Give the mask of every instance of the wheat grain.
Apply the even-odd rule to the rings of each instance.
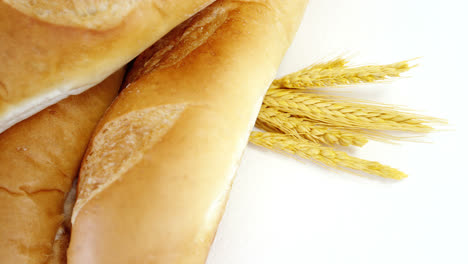
[[[322,143],[328,145],[337,145],[348,146],[352,145],[361,147],[366,144],[368,140],[365,136],[338,129],[322,126],[300,117],[294,117],[287,113],[283,113],[273,108],[263,105],[258,117],[257,126],[258,127],[270,132],[282,132],[297,137],[301,137],[312,141],[316,143]]]
[[[264,147],[275,150],[280,150],[297,155],[303,158],[315,160],[325,165],[337,168],[346,168],[360,171],[371,174],[377,175],[385,178],[400,179],[406,178],[407,175],[398,170],[374,161],[369,161],[350,156],[344,152],[340,151],[336,151],[329,147],[324,147],[317,144],[301,138],[297,138],[278,133],[271,133],[253,132],[250,136],[250,141],[255,144]]]
[[[375,82],[392,77],[396,77],[412,68],[407,61],[387,65],[355,67],[351,68],[347,66],[348,61],[339,58],[329,62],[312,65],[304,69],[276,80],[271,85],[264,100],[256,125],[268,133],[252,132],[250,138],[251,142],[260,146],[293,154],[307,159],[311,159],[332,167],[348,170],[357,170],[387,178],[400,179],[407,177],[407,175],[395,169],[377,162],[369,161],[350,156],[344,152],[320,145],[351,145],[362,146],[370,139],[390,142],[401,138],[392,136],[381,130],[387,130],[417,132],[428,132],[434,129],[428,124],[435,123],[444,124],[445,120],[414,114],[396,107],[360,100],[335,96],[311,93],[303,89],[321,87]]]
[[[292,73],[292,75],[299,74],[302,72],[307,71],[319,71],[327,69],[335,69],[347,67],[347,65],[349,62],[348,60],[340,57],[339,57],[332,60],[326,62],[313,64],[308,67],[305,68],[294,73]]]
[[[372,83],[377,81],[384,80],[390,77],[399,77],[401,73],[405,72],[412,68],[408,63],[408,61],[399,62],[394,64],[356,67],[353,68],[345,67],[346,61],[338,59],[327,64],[316,66],[312,66],[286,76],[277,80],[273,83],[275,87],[290,88],[300,89],[354,84],[363,83]]]
[[[383,130],[392,130],[418,132],[428,132],[434,129],[425,123],[437,122],[442,122],[441,120],[434,118],[407,113],[395,110],[385,106],[378,105],[362,104],[332,100],[323,95],[308,93],[303,93],[288,89],[274,89],[268,91],[267,95],[264,99],[264,104],[278,109],[289,114],[310,118],[310,119],[328,123],[337,127],[356,128]]]

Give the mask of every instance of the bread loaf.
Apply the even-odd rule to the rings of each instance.
[[[137,58],[127,77],[126,87],[100,121],[88,148],[81,168],[76,203],[73,210],[71,243],[68,252],[68,264],[169,263],[204,263],[226,203],[233,178],[257,115],[265,92],[274,78],[279,64],[295,33],[306,5],[307,0],[270,0],[248,1],[220,0],[211,5],[175,29]]]
[[[119,70],[97,86],[82,94],[68,98],[15,125],[0,135],[0,264],[20,263],[35,264],[51,263],[47,261],[64,250],[58,249],[68,247],[68,243],[62,243],[66,237],[67,227],[63,226],[62,231],[57,234],[59,229],[64,221],[63,212],[65,197],[70,190],[72,181],[77,175],[81,160],[92,132],[99,119],[115,97],[121,85],[124,70]],[[54,243],[56,250],[52,251]],[[57,235],[58,241],[54,242]]]
[[[213,0],[129,0],[122,1],[114,0],[34,0],[0,0],[0,74],[0,133],[16,123],[73,94],[78,94],[95,85],[120,68],[135,57],[174,27],[213,1]]]

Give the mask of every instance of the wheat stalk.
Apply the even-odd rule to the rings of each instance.
[[[384,65],[375,65],[350,68],[345,66],[347,62],[343,59],[337,59],[328,63],[316,65],[312,66],[286,76],[273,82],[274,87],[291,88],[299,89],[320,87],[346,85],[364,83],[372,83],[377,81],[384,80],[390,77],[399,77],[401,73],[405,72],[412,68],[408,63],[408,61],[404,61],[392,64]]]
[[[284,151],[308,159],[312,159],[326,165],[341,169],[356,170],[389,178],[400,179],[407,177],[404,173],[376,162],[364,160],[350,156],[344,152],[334,150],[319,144],[347,146],[351,145],[362,146],[370,139],[388,141],[402,138],[395,137],[378,130],[387,130],[417,132],[428,132],[434,129],[428,123],[446,123],[444,120],[405,112],[398,108],[366,101],[342,97],[312,93],[303,90],[309,88],[366,83],[370,83],[386,79],[390,77],[397,77],[411,68],[406,61],[387,65],[355,67],[351,68],[347,66],[348,60],[339,58],[329,62],[312,65],[304,69],[276,80],[271,85],[264,100],[256,125],[268,133],[253,132],[249,138],[252,143],[271,149]]]
[[[273,89],[268,91],[263,103],[268,106],[275,108],[292,115],[306,117],[315,120],[332,124],[338,127],[359,128],[381,130],[392,130],[418,132],[428,132],[434,129],[426,124],[432,122],[442,122],[441,120],[434,118],[417,115],[394,110],[388,107],[379,105],[362,104],[332,100],[323,95],[293,91],[289,89]]]
[[[301,137],[316,143],[320,143],[328,145],[337,145],[348,146],[352,145],[361,147],[366,144],[368,140],[365,136],[352,133],[348,131],[317,125],[317,124],[303,118],[291,116],[290,114],[281,112],[273,108],[263,105],[257,120],[257,127],[270,132],[282,132],[297,137]]]
[[[280,150],[297,155],[303,158],[315,160],[325,165],[337,168],[345,168],[362,171],[371,174],[377,175],[385,178],[400,179],[406,178],[407,175],[398,170],[374,161],[369,161],[350,156],[344,152],[340,151],[336,151],[329,147],[325,147],[302,138],[297,138],[278,133],[274,133],[252,132],[250,136],[250,141],[255,144],[263,147],[275,150]]]

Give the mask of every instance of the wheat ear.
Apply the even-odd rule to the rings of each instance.
[[[329,147],[325,147],[301,138],[297,138],[278,133],[274,133],[252,132],[250,136],[250,141],[255,144],[264,147],[275,150],[280,150],[297,155],[303,158],[315,160],[325,165],[337,168],[358,170],[367,173],[380,176],[385,178],[400,179],[406,178],[407,175],[398,170],[374,161],[369,161],[350,156],[346,153],[341,151],[336,151]]]
[[[307,139],[316,143],[320,143],[328,145],[335,145],[348,146],[352,145],[361,147],[367,143],[368,141],[365,136],[352,133],[348,131],[317,125],[317,124],[303,118],[291,116],[290,114],[281,112],[273,108],[264,105],[261,109],[259,116],[258,115],[257,127],[270,132],[276,132],[280,131],[286,134]]]
[[[323,95],[293,91],[289,89],[273,89],[268,91],[263,103],[268,106],[275,108],[292,115],[306,117],[315,120],[332,124],[338,127],[361,128],[365,129],[386,130],[391,130],[417,132],[428,132],[434,129],[425,123],[438,122],[442,122],[435,118],[428,117],[397,111],[385,106],[362,104],[332,100]]]
[[[405,72],[412,68],[408,63],[408,61],[404,61],[392,64],[384,65],[367,66],[348,68],[350,67],[345,67],[346,61],[338,59],[327,64],[323,64],[318,66],[312,66],[292,74],[290,74],[282,78],[277,80],[273,83],[275,87],[290,88],[300,89],[332,86],[345,85],[364,83],[372,83],[377,81],[384,80],[390,77],[399,77],[401,73]]]

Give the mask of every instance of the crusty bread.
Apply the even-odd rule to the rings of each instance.
[[[70,97],[15,125],[0,135],[0,263],[8,264],[13,263],[44,264],[52,254],[58,255],[60,250],[52,251],[52,246],[58,230],[64,220],[62,215],[65,198],[70,189],[73,178],[77,176],[80,163],[93,130],[99,119],[115,97],[121,85],[124,70],[119,70],[97,86],[80,95]],[[59,243],[67,237],[59,233],[55,248],[60,249],[65,243]]]
[[[67,196],[63,208],[63,219],[60,227],[59,227],[54,240],[52,248],[52,252],[47,261],[47,264],[67,264],[67,257],[66,253],[69,245],[71,230],[71,216],[73,207],[76,200],[76,180],[74,183]]]
[[[70,235],[70,231],[66,229],[64,225],[60,226],[55,237],[55,240],[52,247],[52,252],[48,259],[46,263],[49,264],[66,264],[67,262],[67,257],[66,253],[69,245]]]
[[[169,263],[204,263],[224,209],[234,175],[259,110],[263,96],[274,77],[281,60],[295,33],[307,1],[303,0],[284,1],[280,0],[246,1],[222,0],[214,3],[175,29],[137,58],[127,78],[126,87],[106,113],[96,129],[81,167],[77,198],[72,217],[72,231],[68,257],[68,264]]]
[[[16,123],[65,98],[70,95],[80,93],[100,82],[135,57],[174,27],[214,0],[127,0],[123,1],[111,0],[34,0],[0,0],[0,122],[0,133]]]

